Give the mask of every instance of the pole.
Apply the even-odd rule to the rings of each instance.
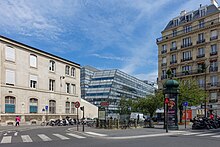
[[[168,104],[166,104],[166,133],[168,133]]]
[[[78,107],[77,110],[77,132],[79,128],[78,127],[79,120],[78,115]]]
[[[83,119],[82,117],[83,121],[83,126],[82,130],[84,133],[84,123],[85,125],[84,118],[85,120],[84,115],[84,105],[83,108]]]
[[[204,87],[205,93],[205,101],[204,106],[205,104],[204,109],[205,113],[204,111],[205,114],[205,117],[207,117],[207,112],[206,114],[207,108],[206,95],[206,78],[207,70],[206,72],[208,65],[205,69],[205,77],[204,81],[205,83]]]
[[[186,109],[186,104],[185,107],[185,130],[186,128],[186,119],[187,121],[186,116],[187,118]]]

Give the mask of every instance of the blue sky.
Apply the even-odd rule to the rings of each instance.
[[[142,80],[156,81],[158,69],[158,50],[155,39],[161,37],[161,32],[171,19],[179,15],[182,10],[191,11],[199,8],[200,4],[205,5],[210,4],[210,0],[0,0],[0,34],[4,36],[67,59],[80,64],[82,66],[89,65],[101,69],[119,69]]]

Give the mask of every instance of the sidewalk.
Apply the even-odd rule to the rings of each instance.
[[[16,127],[11,125],[12,126],[0,126],[0,132],[9,131],[14,131],[27,130],[32,129],[43,128],[47,127],[47,128],[52,126],[48,126],[34,125],[25,125],[27,124],[23,125],[21,123],[21,125]]]

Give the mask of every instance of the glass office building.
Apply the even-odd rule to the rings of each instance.
[[[147,97],[145,96],[154,94],[155,88],[155,87],[147,83],[136,78],[121,71],[116,69],[112,70],[99,70],[89,66],[86,66],[81,68],[81,97],[84,99],[97,106],[101,106],[101,102],[106,102],[109,104],[108,109],[109,113],[116,113],[119,108],[120,99],[124,97],[125,98],[129,98],[133,99]]]

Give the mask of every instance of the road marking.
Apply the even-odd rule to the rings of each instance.
[[[93,132],[84,132],[91,135],[102,136],[102,137],[107,136],[106,134],[102,134]]]
[[[52,134],[55,136],[63,140],[65,140],[70,139],[68,137],[58,134]]]
[[[67,133],[67,135],[80,139],[87,138],[85,137],[74,134],[70,133]]]
[[[6,133],[2,134],[5,136],[8,134]]]
[[[182,134],[187,136],[191,135],[202,134],[199,132],[189,132],[187,133]]]
[[[17,136],[18,134],[18,132],[16,132],[15,131],[14,136]]]
[[[212,137],[219,138],[220,136],[220,135],[216,135],[214,136],[210,136]]]
[[[44,141],[51,141],[52,139],[43,134],[38,134],[39,137]]]
[[[217,133],[206,133],[208,134],[204,134],[194,135],[197,136],[201,136],[199,137],[203,136],[207,136],[214,135]]]
[[[10,136],[7,136],[3,137],[3,138],[1,142],[2,143],[11,143],[11,141],[12,137]]]
[[[21,135],[22,141],[25,142],[33,142],[29,135]]]

